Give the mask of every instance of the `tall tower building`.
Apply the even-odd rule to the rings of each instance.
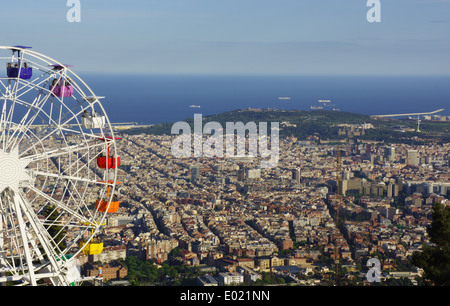
[[[348,189],[348,180],[343,179],[345,180],[340,180],[339,183],[340,187],[339,185],[339,191],[341,195],[345,195]]]
[[[237,180],[240,181],[244,181],[245,177],[245,169],[239,169],[237,173]]]
[[[393,147],[389,147],[385,149],[385,157],[387,161],[391,161],[391,162],[395,160],[395,148]]]
[[[301,181],[301,173],[299,168],[297,168],[292,170],[292,181],[297,182],[295,183],[300,183]]]
[[[407,160],[406,162],[407,166],[417,167],[419,164],[418,151],[416,150],[407,150]]]
[[[200,175],[200,171],[199,167],[192,167],[191,170],[191,182],[193,182],[197,181]]]

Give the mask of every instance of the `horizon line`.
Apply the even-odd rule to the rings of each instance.
[[[115,73],[111,72],[86,71],[80,70],[77,74],[106,76],[110,75],[111,76],[121,75],[126,76],[159,76],[163,77],[167,76],[192,77],[450,77],[450,73],[448,74],[376,74],[344,74],[305,74],[281,74],[277,73],[271,74],[267,73],[263,74],[259,73],[162,73],[154,72],[156,73],[136,72],[119,72]]]

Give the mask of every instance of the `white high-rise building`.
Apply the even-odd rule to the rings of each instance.
[[[408,150],[407,153],[407,160],[406,162],[407,166],[411,166],[416,167],[419,165],[418,151],[416,150]]]

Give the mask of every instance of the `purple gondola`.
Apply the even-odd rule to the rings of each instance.
[[[25,61],[22,66],[21,64],[20,55],[20,49],[25,49],[30,48],[32,47],[22,46],[13,46],[19,48],[17,49],[13,49],[13,53],[17,51],[19,59],[17,63],[8,63],[7,66],[7,76],[11,78],[16,78],[18,77],[22,79],[30,79],[32,76],[32,69]]]
[[[74,89],[72,85],[63,85],[62,82],[59,84],[58,84],[50,86],[50,88],[52,92],[53,95],[59,97],[70,97],[73,95],[74,91]]]
[[[62,79],[58,85],[56,79],[54,80],[52,85],[50,87],[50,91],[51,89],[53,95],[55,96],[62,97],[70,97],[74,94],[74,89],[72,85],[70,85],[70,81],[69,77],[65,83],[64,84]],[[66,68],[67,67],[73,67],[73,65],[69,65],[63,64],[64,65],[56,64],[54,65],[49,65],[56,71],[60,71]]]
[[[20,69],[20,77],[19,75],[19,69],[18,64],[16,64],[14,65],[18,67],[12,67],[14,66],[10,63],[8,63],[7,72],[8,77],[13,78],[15,78],[19,76],[21,79],[30,79],[32,76],[32,68],[30,67],[21,67]]]

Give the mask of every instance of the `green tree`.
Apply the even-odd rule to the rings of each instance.
[[[450,285],[450,208],[444,204],[438,203],[433,207],[431,226],[427,230],[430,237],[430,241],[437,245],[433,246],[424,245],[422,252],[417,252],[413,255],[412,260],[413,264],[424,269],[424,279],[429,281],[436,285]]]
[[[61,226],[57,225],[59,220],[58,219],[58,213],[55,206],[48,206],[44,211],[43,215],[46,219],[46,225],[44,225],[49,234],[52,238],[52,244],[58,246],[58,248],[62,250],[66,247],[65,238],[66,232]]]

